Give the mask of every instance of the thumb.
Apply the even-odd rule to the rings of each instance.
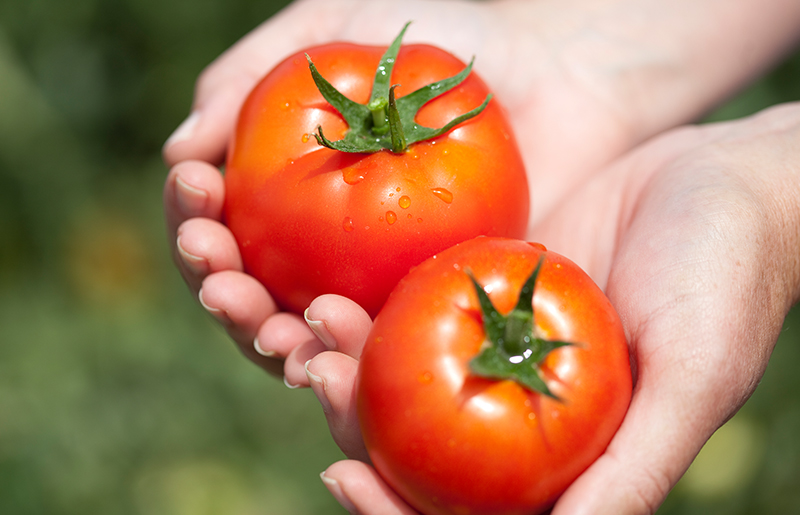
[[[667,397],[657,388],[650,389],[640,382],[625,420],[604,454],[570,486],[554,507],[551,515],[642,515],[655,513],[673,487],[685,472],[700,449],[714,431],[715,425],[702,423],[682,406],[679,397]]]

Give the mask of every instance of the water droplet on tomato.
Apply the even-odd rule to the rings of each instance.
[[[418,376],[418,382],[422,383],[423,384],[428,384],[432,382],[433,380],[433,375],[429,371],[425,371]]]
[[[343,221],[343,227],[344,231],[349,232],[353,231],[354,229],[354,223],[351,217],[345,217]]]
[[[311,135],[309,134],[303,134],[302,138],[301,139],[302,143],[307,143],[311,137]]]
[[[417,222],[420,223],[422,223],[423,219],[421,218],[417,218]]]
[[[287,101],[280,105],[280,109],[282,110],[286,110],[290,108],[290,103]]]
[[[399,198],[398,203],[401,208],[406,209],[410,206],[411,201],[410,197],[404,195]]]
[[[387,211],[386,214],[386,219],[387,223],[391,225],[395,223],[397,220],[397,214],[392,211]]]
[[[446,203],[450,204],[453,200],[453,194],[448,190],[444,188],[435,188],[431,190],[434,195]]]
[[[351,185],[355,185],[364,180],[365,176],[363,172],[359,170],[351,168],[347,168],[343,170],[343,179],[347,184]]]

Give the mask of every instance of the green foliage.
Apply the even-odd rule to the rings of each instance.
[[[221,1],[14,0],[0,3],[0,514],[296,514],[343,513],[317,477],[326,466],[342,457],[332,440],[312,392],[290,390],[243,359],[220,329],[197,307],[171,264],[163,224],[161,192],[166,170],[159,157],[163,141],[188,113],[195,79],[205,65],[284,4],[279,2]]]
[[[188,113],[195,80],[201,69],[252,28],[282,7],[284,1],[212,0],[13,0],[0,2],[0,514],[297,514],[342,513],[318,479],[318,473],[341,456],[329,436],[315,399],[310,391],[291,391],[247,362],[190,297],[171,264],[164,235],[160,193],[166,170],[160,159],[160,145]],[[729,431],[712,441],[722,462],[709,470],[724,468],[734,449],[750,442],[740,473],[703,497],[691,486],[707,474],[690,476],[669,499],[663,513],[798,513],[800,506],[800,402],[795,394],[800,388],[793,365],[800,362],[799,314],[793,313],[763,383]],[[796,56],[713,116],[720,118],[740,116],[780,101],[798,99],[800,59]]]

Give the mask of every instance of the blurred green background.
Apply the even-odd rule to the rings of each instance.
[[[166,170],[160,159],[160,145],[188,113],[194,81],[202,68],[238,39],[283,6],[285,1],[217,0],[9,0],[0,3],[0,514],[232,514],[343,514],[318,479],[319,472],[342,456],[330,438],[311,391],[291,391],[244,360],[217,326],[195,304],[169,261],[161,213],[161,189]],[[727,514],[800,513],[800,378],[800,313],[792,312],[762,386],[738,415],[717,434],[659,513],[668,514]],[[749,114],[771,104],[800,98],[800,53],[711,117],[719,120]]]

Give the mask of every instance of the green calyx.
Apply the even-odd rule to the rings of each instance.
[[[436,129],[419,125],[415,120],[416,114],[424,104],[459,85],[471,72],[472,62],[461,72],[449,78],[426,85],[403,97],[396,98],[394,91],[398,85],[391,85],[391,75],[404,34],[410,22],[405,25],[400,33],[382,56],[375,75],[370,99],[367,104],[360,104],[347,98],[321,76],[310,57],[306,54],[312,76],[323,97],[342,115],[349,128],[343,139],[334,142],[326,138],[320,125],[314,135],[320,145],[340,151],[354,153],[373,153],[385,149],[398,153],[404,153],[411,144],[440,136],[459,124],[476,116],[483,110],[491,99],[489,94],[480,106],[455,118],[441,128]]]
[[[540,365],[549,353],[555,349],[572,344],[570,342],[547,340],[534,335],[534,315],[532,303],[535,284],[544,259],[543,255],[534,270],[521,289],[516,306],[508,315],[503,315],[497,311],[481,285],[470,275],[480,303],[486,338],[482,351],[470,363],[471,370],[476,375],[484,378],[501,380],[510,379],[532,391],[540,393],[555,399],[555,395],[550,391],[542,377]]]

